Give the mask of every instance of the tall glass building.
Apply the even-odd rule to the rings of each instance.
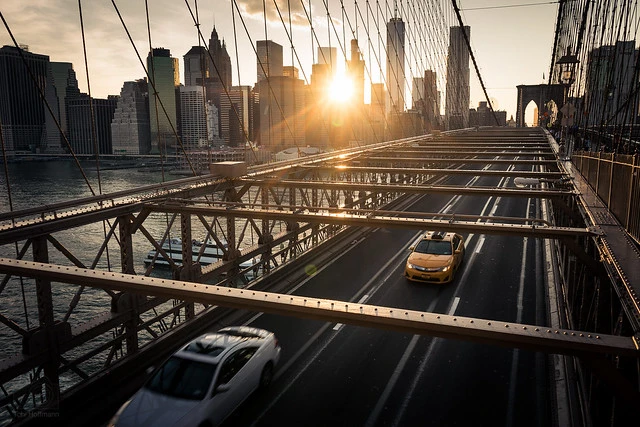
[[[450,39],[448,52],[447,69],[446,96],[445,112],[448,125],[448,129],[456,129],[465,128],[469,126],[470,81],[469,52],[465,38],[465,34],[470,40],[470,26],[464,26],[464,31],[458,26],[450,27]]]
[[[177,58],[172,58],[169,50],[162,48],[154,48],[147,58],[147,67],[151,77],[149,85],[149,103],[151,138],[151,154],[159,154],[174,153],[177,146],[176,134],[178,130],[176,93],[180,84],[179,77],[179,64]]]
[[[54,115],[58,115],[58,105],[55,99],[55,91],[53,87],[53,80],[48,56],[29,52],[27,47],[19,48],[11,46],[3,46],[0,50],[0,117],[6,150],[10,153],[18,151],[41,152],[46,151],[48,143],[47,129],[56,129],[52,116],[46,109],[41,94],[45,94],[52,108]],[[32,80],[28,70],[32,73],[36,81]]]
[[[389,98],[388,113],[402,113],[405,108],[405,24],[400,17],[393,17],[387,24],[387,43],[386,47],[387,53],[387,62],[386,79]]]

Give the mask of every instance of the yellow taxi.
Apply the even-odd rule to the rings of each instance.
[[[457,271],[463,260],[465,251],[464,239],[461,235],[450,232],[435,232],[431,231],[426,233],[418,242],[415,246],[410,247],[411,253],[407,260],[405,270],[405,276],[408,280],[420,282],[441,283],[448,283],[453,280]]]

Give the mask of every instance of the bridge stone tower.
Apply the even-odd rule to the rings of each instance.
[[[564,86],[560,84],[553,84],[551,85],[541,84],[539,85],[521,85],[517,86],[518,93],[516,119],[516,127],[524,127],[525,122],[524,117],[526,107],[530,101],[535,102],[538,108],[539,114],[543,114],[548,111],[547,105],[549,101],[553,100],[560,109],[564,102]]]

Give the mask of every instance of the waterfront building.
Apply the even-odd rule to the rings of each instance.
[[[28,47],[24,46],[18,48],[11,46],[3,46],[0,50],[0,85],[0,118],[6,151],[11,154],[15,152],[46,152],[50,147],[57,152],[60,147],[60,133],[55,124],[54,117],[59,117],[59,104],[55,94],[54,82],[48,56],[29,52]],[[41,91],[53,113],[53,117],[42,101]],[[27,70],[27,65],[35,79],[35,84]]]
[[[478,105],[477,109],[469,109],[469,127],[482,126],[506,126],[507,123],[506,118],[506,111],[496,111],[492,112],[486,101],[481,101]],[[537,121],[537,111],[534,115]]]
[[[180,86],[180,116],[182,144],[185,150],[192,150],[208,146],[208,135],[207,124],[208,126],[205,92],[203,86]]]
[[[405,108],[405,24],[400,17],[393,17],[387,24],[387,45],[386,43],[387,59],[386,78],[388,94],[388,105],[387,112],[397,114],[403,112]]]
[[[124,82],[117,104],[111,124],[112,148],[113,154],[130,155],[147,155],[151,150],[150,121],[148,97],[148,85],[145,79],[140,80]]]
[[[177,102],[176,93],[179,86],[179,66],[177,58],[172,58],[169,49],[155,48],[148,54],[147,65],[151,78],[149,92],[149,103],[151,138],[151,154],[163,154],[174,153],[177,145],[176,134],[178,130],[177,113]],[[154,91],[158,94],[153,96]]]
[[[68,101],[69,141],[72,149],[75,154],[96,154],[96,144],[98,149],[98,154],[112,154],[113,150],[111,136],[111,125],[117,105],[118,96],[111,95],[106,99],[96,99],[90,98],[86,93]]]
[[[461,27],[460,26],[450,27],[450,38],[448,51],[447,66],[446,97],[445,112],[447,121],[447,125],[450,130],[469,127],[470,79],[469,59],[470,55],[465,37],[470,40],[470,26]]]

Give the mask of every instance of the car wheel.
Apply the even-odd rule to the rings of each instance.
[[[260,381],[260,388],[262,389],[267,388],[270,384],[273,378],[273,366],[271,362],[268,362],[264,367],[261,374]]]

